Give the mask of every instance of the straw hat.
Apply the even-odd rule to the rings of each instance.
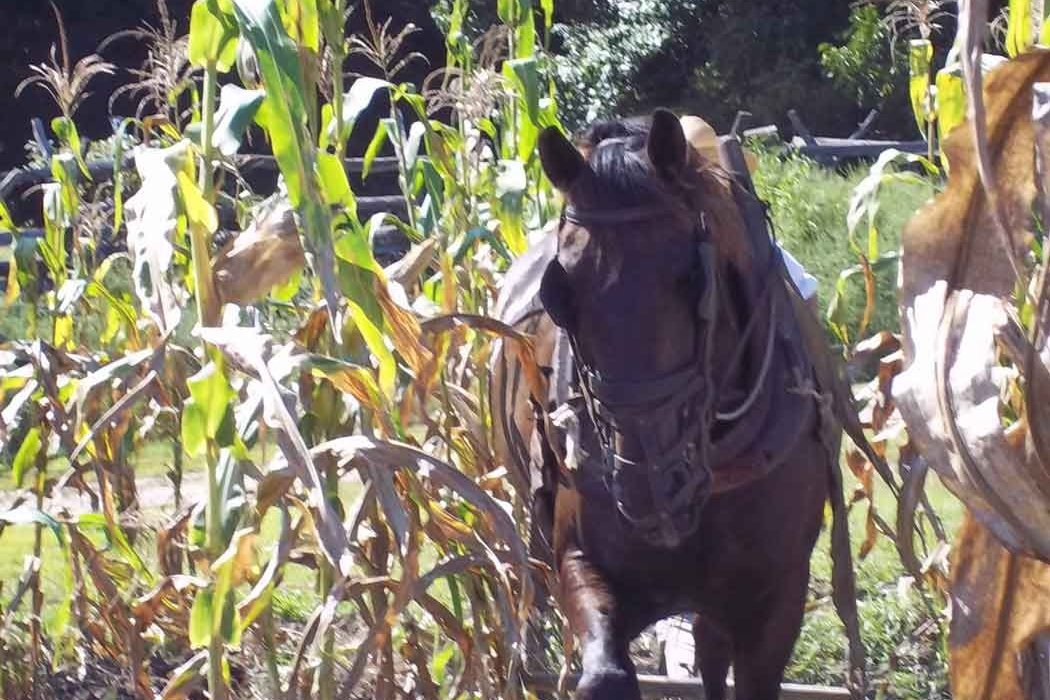
[[[679,117],[687,140],[697,152],[712,162],[720,163],[718,144],[718,137],[713,127],[701,118],[693,115]],[[757,167],[757,160],[751,152],[744,151],[749,170],[753,173]]]

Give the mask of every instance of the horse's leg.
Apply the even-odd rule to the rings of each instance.
[[[758,602],[742,600],[741,604],[749,611],[735,621],[731,633],[733,640],[733,663],[737,700],[777,700],[785,666],[789,661],[802,624],[809,577],[808,561],[794,572],[786,572],[770,585],[765,599]]]
[[[732,641],[729,635],[703,616],[695,616],[693,626],[696,661],[696,666],[702,678],[706,700],[724,700],[726,692],[726,683],[732,655]]]
[[[575,695],[576,700],[640,700],[641,696],[635,670],[628,653],[628,640],[623,630],[617,628],[619,605],[608,583],[578,547],[569,547],[562,555],[559,568],[562,607],[568,617],[570,625],[579,642],[581,650],[583,673]]]

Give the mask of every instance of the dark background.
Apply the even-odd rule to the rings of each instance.
[[[28,65],[48,61],[51,44],[58,42],[58,32],[51,6],[44,0],[0,0],[0,15],[8,24],[0,33],[0,93],[6,104],[0,112],[0,170],[17,166],[24,161],[24,144],[32,138],[30,119],[39,116],[47,123],[60,113],[50,97],[39,87],[29,87],[16,99],[13,95],[18,84],[31,74]],[[96,51],[100,43],[111,34],[147,23],[157,26],[159,22],[155,0],[55,0],[62,15],[69,41],[71,62]],[[82,136],[95,139],[111,135],[107,103],[110,95],[118,86],[130,81],[128,75],[121,68],[138,67],[146,56],[143,46],[134,40],[121,40],[107,46],[102,56],[119,67],[115,74],[97,76],[90,84],[90,95],[76,114],[76,121]],[[411,22],[421,28],[411,39],[413,49],[422,53],[435,65],[440,65],[444,56],[444,39],[430,15],[427,0],[381,0],[374,5],[378,20],[393,16],[392,26],[399,27]],[[167,0],[170,15],[179,21],[179,34],[186,34],[192,0]],[[419,84],[433,68],[421,62],[413,62],[402,78]],[[364,31],[364,12],[352,13],[348,27],[351,32]],[[129,99],[119,99],[113,108],[124,115],[134,113],[134,106]],[[353,59],[347,63],[347,70],[368,71],[367,63]],[[360,128],[357,141],[372,133],[372,129]],[[351,152],[364,150],[366,143],[351,145]]]
[[[641,113],[659,104],[702,115],[724,131],[739,108],[754,112],[753,124],[777,123],[786,136],[792,133],[786,118],[787,109],[797,108],[814,133],[847,136],[873,105],[883,110],[873,132],[886,137],[916,138],[903,77],[892,95],[877,105],[861,103],[836,89],[821,66],[819,46],[824,42],[843,43],[853,4],[847,0],[669,0],[653,3],[669,36],[654,52],[630,58],[621,83],[629,88],[607,100],[609,113]],[[31,137],[30,118],[37,115],[48,122],[58,111],[43,90],[32,86],[15,99],[16,85],[30,74],[28,64],[44,62],[58,34],[50,4],[41,0],[0,0],[0,15],[7,23],[0,35],[0,94],[6,99],[0,114],[0,171],[24,162],[24,145]],[[155,0],[56,0],[66,24],[72,62],[96,50],[101,41],[115,32],[158,21]],[[410,21],[420,28],[408,47],[425,55],[429,63],[414,62],[402,78],[419,85],[429,72],[443,65],[445,50],[442,35],[429,10],[436,0],[375,0],[374,9],[381,20],[392,15],[395,30]],[[559,36],[572,36],[581,27],[612,26],[623,20],[618,0],[557,0],[556,20],[563,25],[551,45],[559,53]],[[110,135],[107,101],[113,90],[131,79],[119,68],[114,76],[99,76],[91,83],[91,94],[75,116],[82,136],[96,140]],[[144,57],[144,47],[131,39],[110,44],[103,57],[121,68],[138,67]],[[578,129],[582,111],[573,112],[573,93],[595,81],[585,77],[560,87],[569,126]],[[495,22],[495,0],[471,0],[472,24],[479,31]],[[180,19],[180,34],[186,33],[191,0],[167,0],[171,16]],[[350,153],[361,153],[372,130],[366,123],[356,130]],[[947,25],[935,39],[942,57],[955,29]],[[611,45],[596,62],[623,60],[623,53]],[[365,14],[359,9],[351,15],[350,31],[362,31]],[[120,99],[114,109],[123,115],[135,111],[129,100]],[[705,71],[719,76],[717,86],[696,77]],[[347,69],[368,69],[359,61]],[[376,104],[372,120],[384,106]]]

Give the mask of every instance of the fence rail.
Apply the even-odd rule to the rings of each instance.
[[[648,700],[656,700],[664,698],[681,698],[691,700],[706,700],[702,682],[698,678],[674,679],[665,676],[649,675],[638,675],[642,697]],[[787,683],[781,685],[780,700],[847,700],[850,696],[849,691],[843,688],[813,686]],[[557,674],[528,674],[524,682],[528,688],[538,693],[554,693],[558,691],[559,681]],[[579,675],[571,675],[567,680],[567,690],[574,690],[579,680]],[[727,700],[735,700],[735,687],[729,682]]]
[[[824,165],[835,166],[851,161],[860,160],[875,160],[886,150],[895,149],[906,153],[925,154],[930,150],[930,144],[924,140],[884,140],[864,138],[879,113],[874,109],[858,127],[856,131],[847,138],[825,137],[814,136],[804,123],[796,110],[789,110],[788,115],[796,134],[788,144],[788,149],[811,158]]]

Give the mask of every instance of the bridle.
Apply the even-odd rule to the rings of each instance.
[[[727,411],[717,410],[721,386],[712,381],[713,335],[717,324],[719,282],[715,251],[705,217],[700,213],[693,228],[696,253],[706,284],[695,307],[697,335],[693,356],[684,368],[641,381],[614,380],[603,376],[585,361],[573,329],[565,329],[576,367],[577,386],[596,433],[602,454],[603,478],[621,517],[647,540],[672,548],[698,529],[702,507],[717,485],[711,464],[713,427],[716,423],[734,421],[746,414],[763,388],[773,355],[775,298],[764,289],[762,296],[770,296],[770,326],[759,376],[747,397],[736,407]],[[583,210],[569,204],[563,211],[559,228],[568,222],[580,225],[621,225],[668,215],[667,206],[641,206],[607,210]],[[644,468],[654,508],[651,514],[633,513],[625,501],[622,476],[625,470]],[[623,457],[616,451],[615,434],[632,434],[638,439],[645,462],[640,463]],[[658,445],[651,427],[664,420],[678,420],[683,427],[670,446]],[[734,371],[753,332],[755,314],[746,326],[727,370]],[[669,498],[659,482],[674,484],[673,493]]]

